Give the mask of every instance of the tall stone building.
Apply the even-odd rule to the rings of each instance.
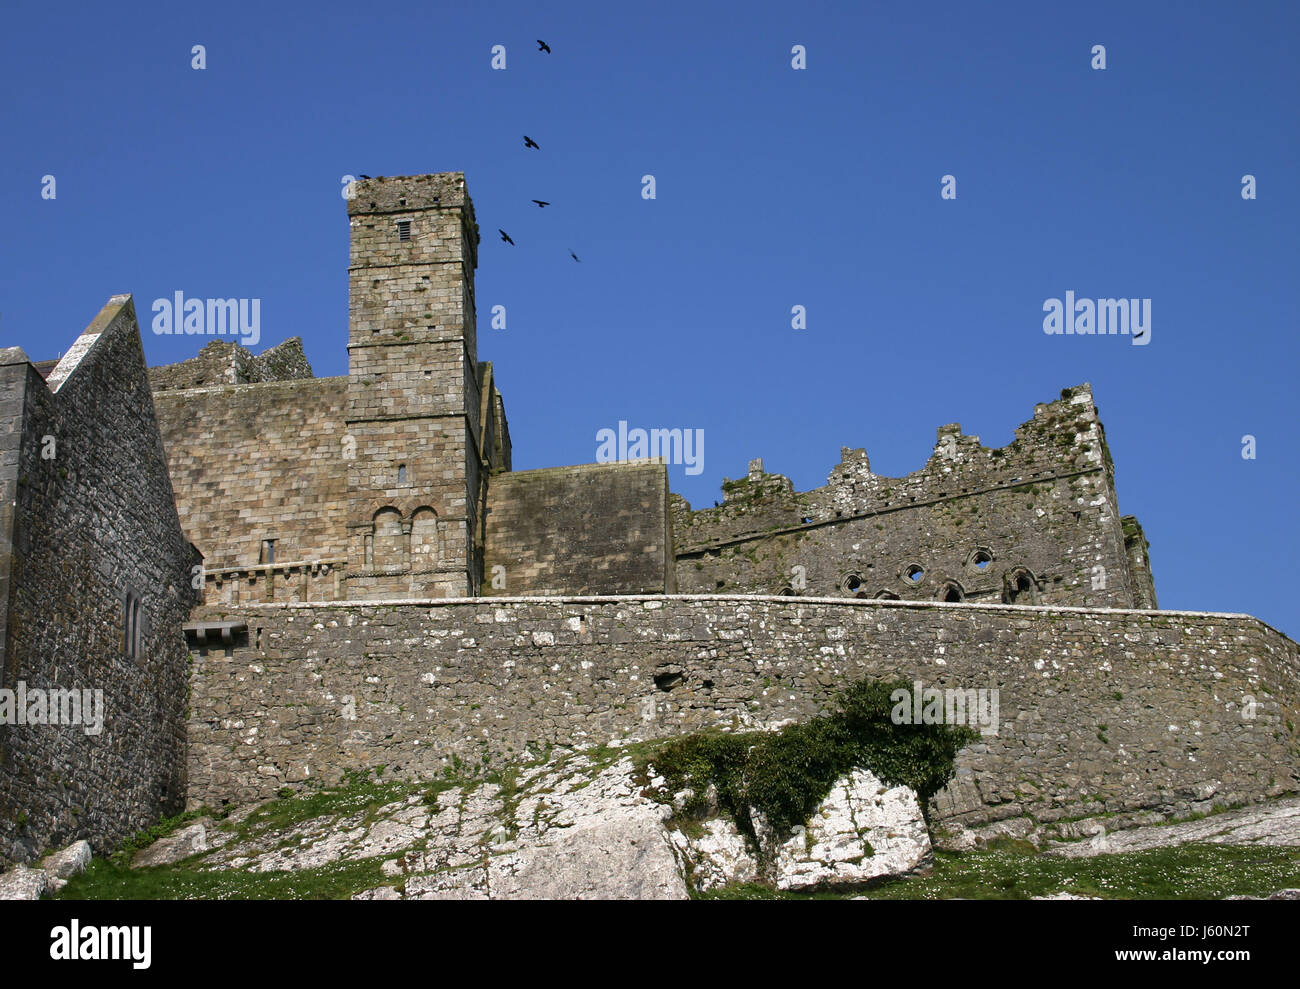
[[[186,792],[186,685],[189,657],[182,625],[199,597],[191,578],[200,571],[200,554],[183,536],[159,434],[133,305],[129,296],[113,296],[59,362],[32,363],[18,347],[0,352],[0,658],[0,858],[25,858],[51,845],[93,835],[99,842],[119,840],[184,807]]]
[[[723,482],[724,504],[697,511],[669,490],[665,463],[648,460],[513,471],[509,427],[493,364],[478,360],[474,276],[480,235],[461,173],[362,180],[346,208],[350,226],[348,375],[315,378],[297,337],[254,355],[233,342],[212,341],[190,360],[146,371],[131,298],[116,295],[61,361],[34,365],[16,348],[0,357],[0,594],[4,631],[0,689],[102,688],[109,711],[102,735],[10,724],[0,727],[0,857],[23,859],[60,840],[87,836],[103,847],[182,805],[257,800],[290,785],[381,764],[411,777],[543,747],[658,736],[710,725],[757,726],[815,715],[846,678],[901,675],[943,685],[1001,689],[1005,729],[960,757],[962,777],[937,799],[941,817],[971,821],[1206,809],[1212,799],[1251,800],[1299,790],[1295,643],[1249,616],[1158,611],[1146,539],[1135,517],[1120,514],[1113,463],[1089,385],[1067,388],[993,450],[954,424],[942,426],[927,464],[902,478],[875,475],[864,450],[844,447],[824,486],[803,493],[755,459],[745,478]],[[1121,768],[1158,752],[1158,766]]]
[[[347,209],[350,225],[348,376],[315,379],[295,338],[255,358],[236,344],[214,341],[191,361],[153,369],[152,376],[177,502],[187,532],[205,554],[207,601],[212,606],[268,602],[460,597],[494,593],[666,591],[674,585],[665,469],[632,464],[512,473],[509,428],[491,363],[478,361],[474,285],[479,232],[462,173],[360,180]]]
[[[256,357],[234,343],[212,342],[195,359],[151,371],[182,524],[206,556],[208,605],[489,595],[692,591],[1156,607],[1143,532],[1134,517],[1121,517],[1103,429],[1088,386],[1067,389],[1057,401],[1039,406],[1006,448],[988,450],[954,424],[942,427],[929,464],[902,479],[872,474],[865,451],[845,449],[825,488],[800,494],[756,460],[747,478],[724,484],[725,504],[698,512],[670,492],[663,464],[635,462],[512,472],[510,434],[492,363],[478,361],[474,280],[480,235],[462,173],[361,180],[347,206],[350,227],[348,376],[314,379],[296,337]]]

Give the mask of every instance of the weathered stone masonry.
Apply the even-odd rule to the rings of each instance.
[[[22,724],[0,727],[0,858],[26,859],[43,849],[84,837],[105,848],[183,807],[185,799],[185,699],[188,653],[181,626],[197,599],[190,580],[202,557],[183,537],[160,441],[131,297],[114,296],[44,381],[18,348],[0,352],[0,423],[5,443],[0,478],[4,496],[2,578],[6,615],[0,683],[6,690],[102,690],[104,722],[100,734],[87,734],[80,724]],[[124,616],[128,591],[138,600],[135,642],[127,655]]]
[[[347,769],[379,766],[407,778],[437,776],[455,758],[512,757],[553,744],[576,746],[681,733],[710,725],[763,726],[817,714],[835,690],[862,676],[920,678],[925,686],[1000,689],[1000,733],[962,751],[958,778],[933,804],[938,818],[974,824],[1027,815],[1039,821],[1146,809],[1184,812],[1217,802],[1252,801],[1300,789],[1296,724],[1300,719],[1300,666],[1295,643],[1251,616],[765,597],[652,596],[648,597],[480,600],[250,608],[237,613],[249,623],[248,640],[198,654],[193,673],[190,749],[190,804],[253,801],[304,779],[333,782]],[[1253,697],[1254,719],[1242,717]]]
[[[1061,604],[1096,607],[1157,607],[1145,539],[1135,517],[1119,517],[1113,466],[1089,385],[1065,389],[1058,401],[1036,406],[1034,417],[1016,429],[1016,439],[1004,448],[988,449],[954,423],[939,428],[936,446],[924,468],[898,479],[873,474],[865,451],[845,448],[825,487],[796,493],[788,477],[764,472],[761,461],[753,461],[748,477],[723,483],[724,505],[692,512],[680,497],[673,502],[678,589],[695,592],[783,592],[906,599]]]

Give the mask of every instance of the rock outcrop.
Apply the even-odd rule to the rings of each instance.
[[[783,891],[861,886],[886,877],[896,878],[927,869],[933,862],[931,843],[915,791],[903,786],[888,787],[869,771],[857,770],[837,781],[805,825],[794,828],[789,836],[774,834],[758,812],[751,810],[759,850],[755,849],[728,817],[718,816],[685,825],[673,833],[674,844],[696,888],[706,890],[734,884],[764,881]]]
[[[394,788],[392,801],[358,810],[353,805],[289,825],[240,811],[224,821],[200,819],[140,852],[132,863],[135,868],[186,862],[188,869],[283,872],[377,859],[386,883],[353,894],[359,899],[687,899],[691,891],[759,881],[786,890],[850,887],[923,869],[931,862],[930,844],[915,793],[903,787],[887,787],[869,772],[856,772],[840,780],[806,825],[783,835],[772,834],[757,814],[760,847],[721,812],[699,822],[680,818],[681,794],[672,794],[662,778],[643,776],[629,756],[609,752],[566,754],[492,782]]]

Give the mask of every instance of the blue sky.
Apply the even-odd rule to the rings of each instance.
[[[517,469],[593,461],[598,429],[618,425],[704,429],[704,473],[671,468],[673,488],[701,508],[756,455],[804,489],[823,484],[842,446],[866,447],[875,471],[896,476],[921,467],[947,421],[997,446],[1064,386],[1091,381],[1117,467],[1120,508],[1145,524],[1162,607],[1250,612],[1297,636],[1296,300],[1300,4],[1288,3],[970,3],[380,4],[9,4],[0,49],[0,206],[0,341],[42,359],[62,352],[113,292],[133,292],[139,311],[172,294],[262,299],[262,348],[299,334],[318,375],[346,372],[348,230],[340,177],[464,170],[484,235],[478,272],[480,358],[493,360],[510,416]],[[1065,295],[1152,299],[1152,342],[1043,334],[1043,302]],[[151,364],[192,357],[200,341],[145,333]],[[508,329],[489,330],[488,310],[506,305]],[[1242,200],[1242,175],[1256,175],[1258,199]],[[806,306],[808,329],[791,329],[791,306]],[[192,45],[206,46],[207,69],[190,69]],[[940,199],[942,175],[956,176],[957,199]],[[1090,68],[1092,45],[1106,45],[1106,70]],[[792,45],[807,47],[807,69],[791,69]],[[491,70],[494,44],[506,45],[507,69]],[[657,199],[641,198],[642,175],[655,175]],[[1241,458],[1243,435],[1256,436],[1257,459]],[[57,177],[57,199],[40,197],[45,174]]]

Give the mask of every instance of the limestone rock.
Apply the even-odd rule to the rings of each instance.
[[[34,869],[23,866],[19,866],[0,876],[0,900],[36,900],[41,898],[48,890],[49,878],[47,873],[40,869]]]
[[[521,800],[514,813],[513,837],[485,824],[474,831],[488,842],[489,854],[474,865],[407,880],[407,899],[684,899],[689,895],[663,822],[672,810],[642,795],[632,779],[632,760],[625,758],[593,776],[586,786],[576,786],[582,778],[571,773],[562,778],[538,777],[536,781],[550,792],[535,798]]]
[[[1031,897],[1032,900],[1097,900],[1101,898],[1097,897],[1092,897],[1073,894],[1064,891],[1048,895]]]
[[[209,849],[208,830],[212,823],[211,818],[202,818],[168,836],[161,838],[138,853],[131,862],[131,869],[173,864]]]
[[[779,840],[757,811],[750,811],[767,866],[760,863],[732,820],[721,816],[700,823],[697,833],[674,832],[674,844],[695,887],[702,890],[766,879],[782,890],[795,890],[859,886],[880,878],[905,876],[928,868],[933,860],[931,843],[915,792],[904,786],[888,787],[869,771],[857,770],[838,780],[807,823]]]
[[[93,859],[90,843],[82,840],[48,856],[40,864],[40,868],[53,879],[66,880],[83,872]]]
[[[774,860],[775,880],[778,889],[790,890],[859,885],[878,878],[908,875],[929,868],[933,861],[930,839],[915,792],[906,786],[887,787],[872,772],[856,770],[838,781],[804,827],[796,827],[792,835],[778,847]]]
[[[386,886],[381,886],[375,888],[363,891],[352,896],[351,900],[398,900],[402,898],[401,893],[392,887]]]
[[[717,817],[701,823],[702,832],[690,838],[683,831],[672,830],[669,834],[694,888],[703,892],[730,884],[755,882],[759,877],[759,865],[748,843],[730,818]]]
[[[1143,827],[1109,833],[1101,832],[1089,840],[1050,846],[1043,854],[1070,858],[1138,851],[1193,842],[1218,844],[1280,846],[1300,846],[1300,798],[1289,798],[1265,804],[1227,811],[1194,821]]]

